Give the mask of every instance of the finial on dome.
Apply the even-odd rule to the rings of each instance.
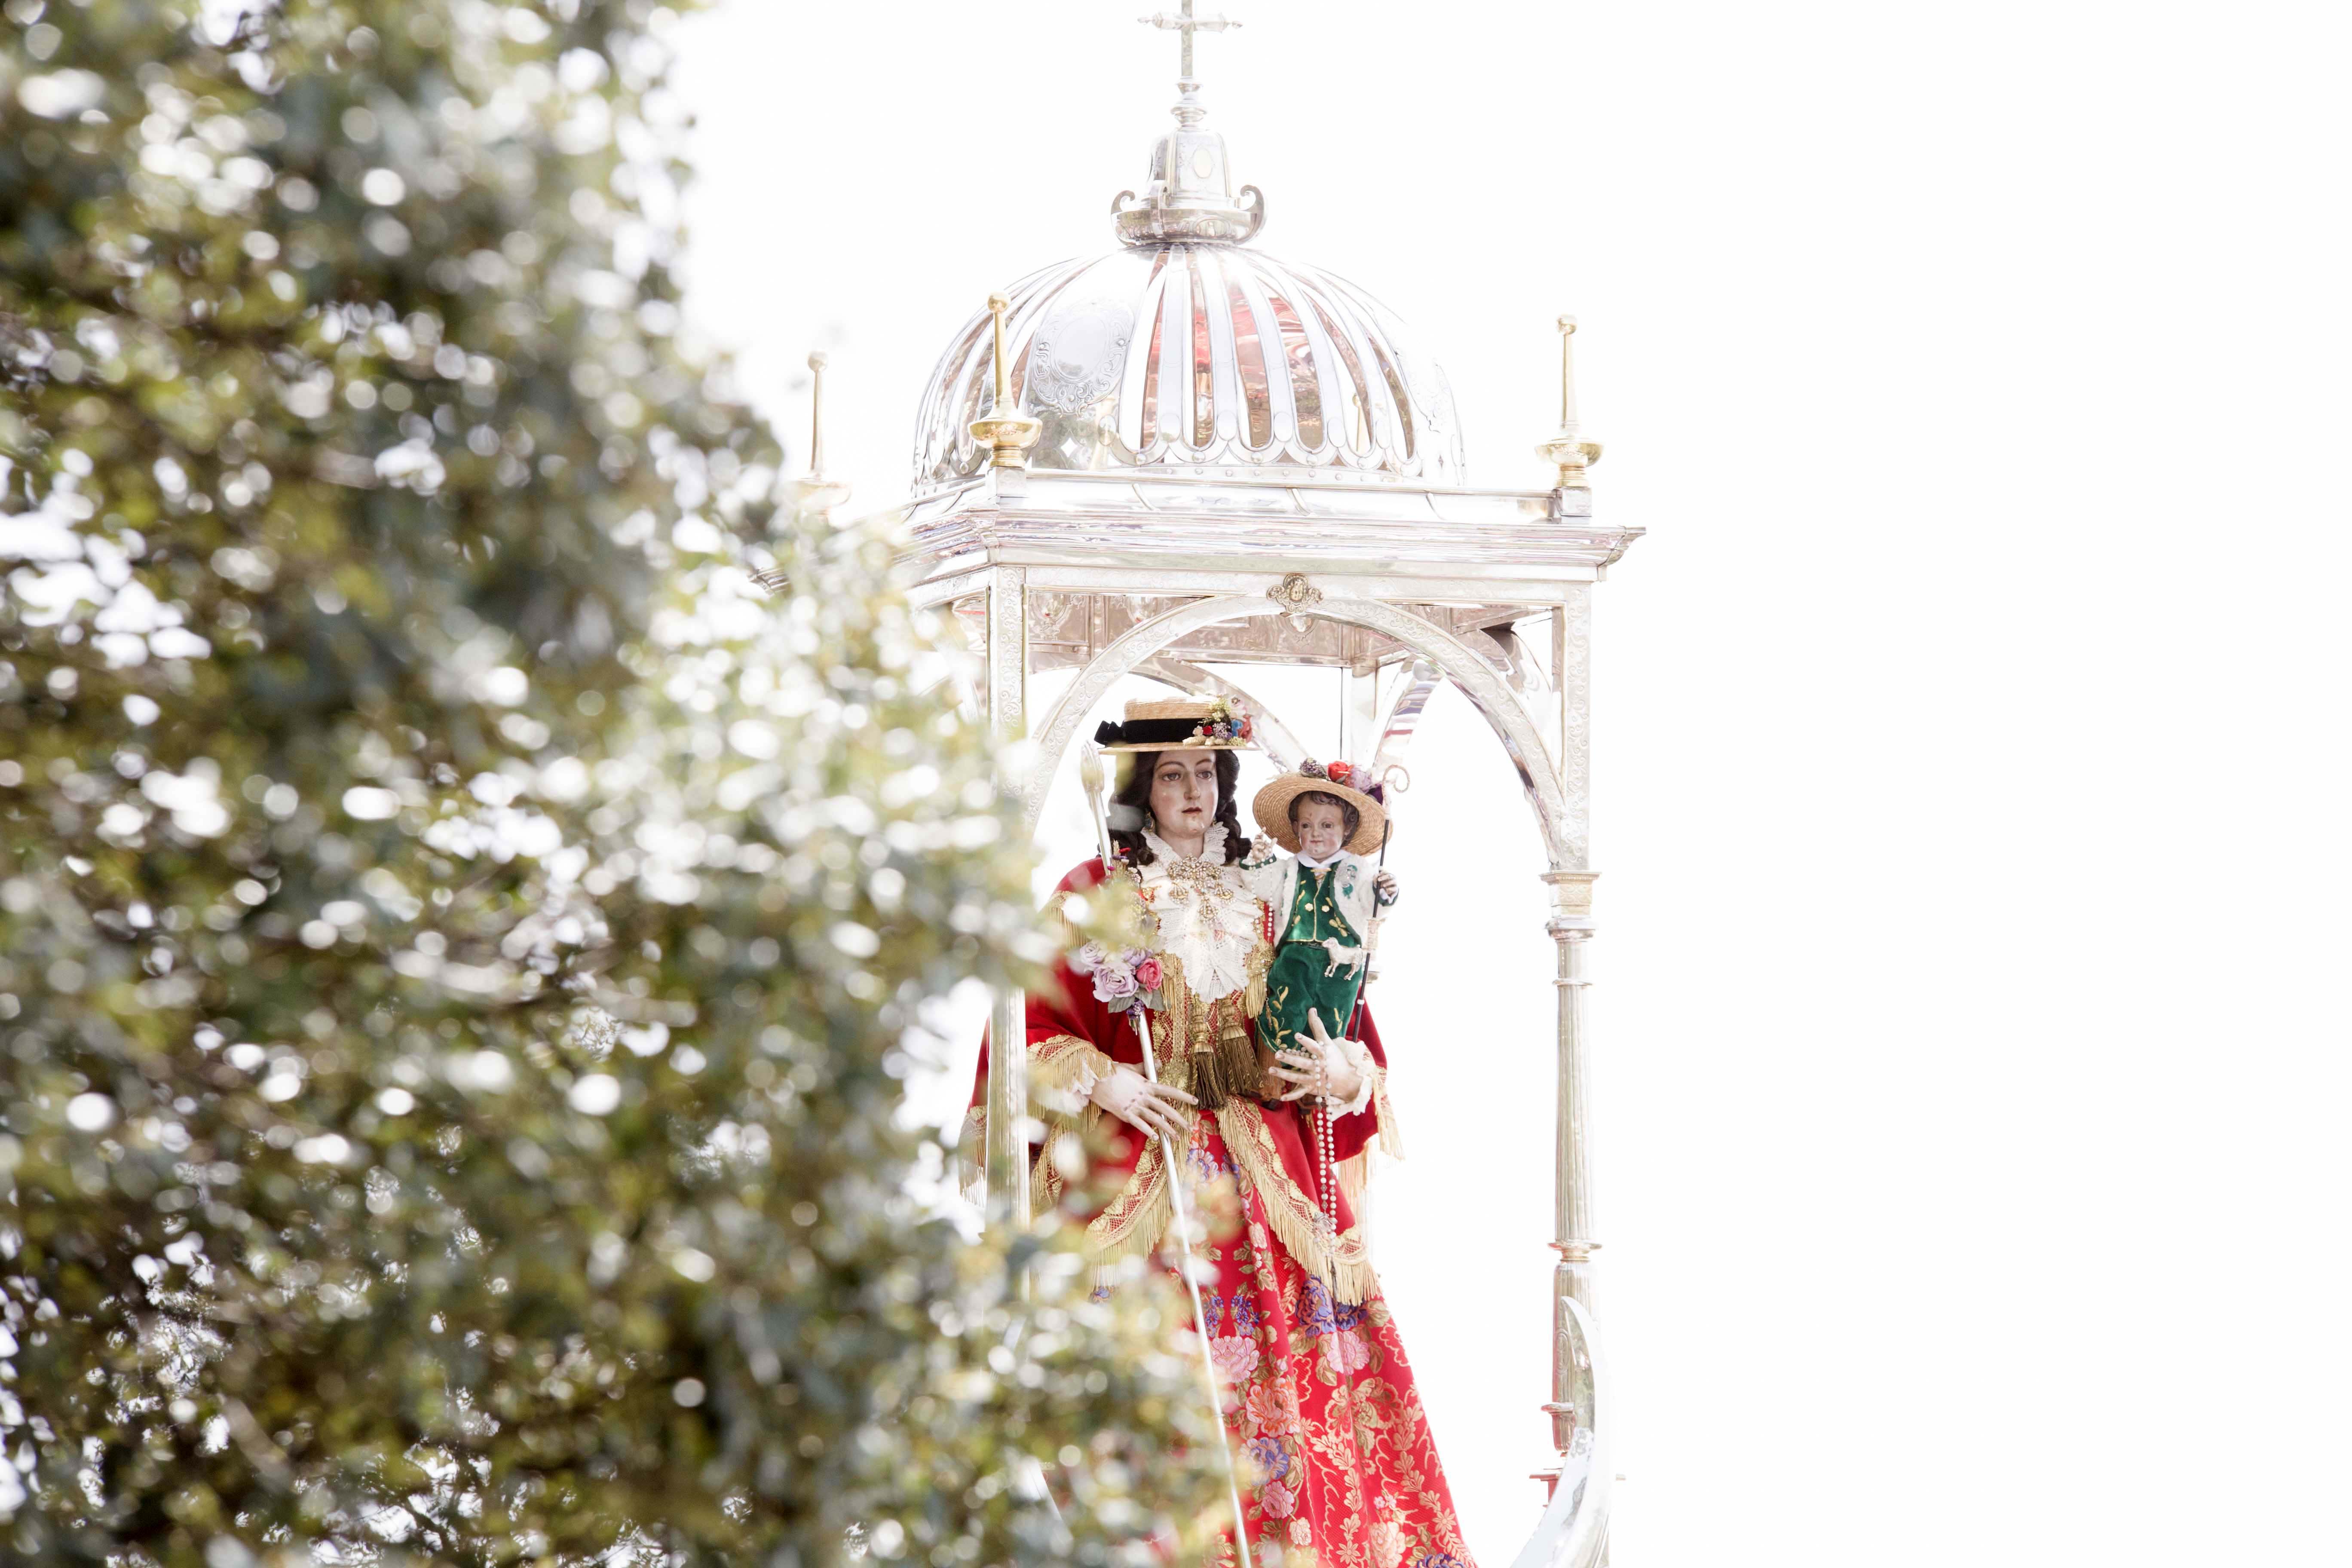
[[[809,471],[803,479],[789,482],[788,488],[796,513],[823,518],[848,499],[851,488],[844,482],[824,478],[822,412],[823,374],[828,362],[824,352],[812,352],[806,362],[812,374],[811,433],[809,449]]]
[[[968,426],[975,441],[992,449],[993,468],[1025,469],[1027,449],[1035,444],[1043,431],[1040,420],[1020,414],[1011,394],[1004,336],[1009,300],[1002,292],[991,294],[988,303],[992,318],[994,379],[993,399],[991,410]]]
[[[1587,469],[1601,457],[1601,444],[1581,439],[1575,394],[1571,344],[1578,325],[1572,316],[1561,315],[1557,321],[1562,344],[1560,426],[1553,437],[1537,447],[1538,455],[1559,468],[1559,489],[1562,490],[1588,490]]]
[[[1185,241],[1241,242],[1255,237],[1265,222],[1265,198],[1255,185],[1244,185],[1237,203],[1230,180],[1223,136],[1201,127],[1207,111],[1200,103],[1193,70],[1193,37],[1197,32],[1221,32],[1243,25],[1223,16],[1194,17],[1192,0],[1183,0],[1179,14],[1160,13],[1138,18],[1142,24],[1179,33],[1181,41],[1180,99],[1171,111],[1178,124],[1154,146],[1148,186],[1139,201],[1132,191],[1122,191],[1111,207],[1120,239],[1131,247]]]

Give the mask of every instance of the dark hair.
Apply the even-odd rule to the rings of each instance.
[[[1214,819],[1227,827],[1224,858],[1227,865],[1241,861],[1250,842],[1239,826],[1236,804],[1239,767],[1238,752],[1222,748],[1214,752],[1218,795]],[[1131,762],[1113,797],[1112,805],[1129,807],[1141,825],[1150,825],[1150,798],[1153,775],[1164,752],[1128,752]],[[1127,831],[1114,826],[1111,835],[1115,848],[1138,867],[1153,863],[1155,858],[1139,826]]]
[[[1294,831],[1297,830],[1300,806],[1311,801],[1321,801],[1336,806],[1342,812],[1344,827],[1342,841],[1352,840],[1360,826],[1361,814],[1358,807],[1341,797],[1323,791],[1307,790],[1296,795],[1287,805],[1287,819]]]

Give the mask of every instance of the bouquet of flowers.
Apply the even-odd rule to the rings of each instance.
[[[1160,960],[1147,949],[1134,948],[1114,951],[1099,942],[1088,942],[1070,958],[1073,970],[1092,976],[1095,997],[1120,1014],[1144,1007],[1159,1008],[1162,969]]]
[[[1249,740],[1253,733],[1253,721],[1246,708],[1235,700],[1222,695],[1210,700],[1208,716],[1196,727],[1195,735],[1201,739],[1214,741]]]

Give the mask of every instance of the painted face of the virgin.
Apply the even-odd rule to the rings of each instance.
[[[1158,833],[1174,847],[1197,852],[1215,815],[1218,795],[1214,752],[1161,752],[1155,763],[1150,796],[1150,810]]]
[[[1295,817],[1303,854],[1312,859],[1324,860],[1338,853],[1346,841],[1348,831],[1344,808],[1329,799],[1310,797],[1300,801]]]

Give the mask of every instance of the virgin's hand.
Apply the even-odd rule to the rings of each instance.
[[[1089,1098],[1094,1104],[1149,1136],[1167,1135],[1180,1142],[1187,1142],[1191,1133],[1183,1108],[1198,1104],[1193,1096],[1171,1086],[1153,1082],[1129,1068],[1122,1066],[1098,1079]]]
[[[1364,1082],[1350,1052],[1327,1033],[1317,1010],[1309,1010],[1310,1035],[1296,1038],[1295,1047],[1311,1059],[1300,1066],[1278,1060],[1271,1069],[1274,1075],[1295,1087],[1281,1099],[1293,1101],[1313,1093],[1345,1103],[1353,1101]]]

